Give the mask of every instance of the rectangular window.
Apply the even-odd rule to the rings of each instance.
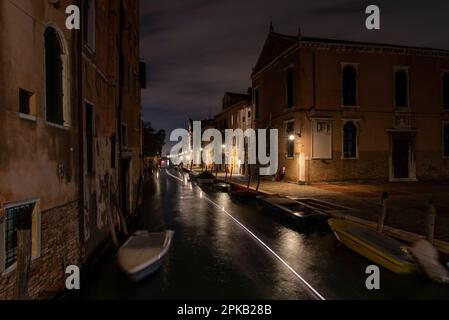
[[[21,114],[28,115],[32,115],[34,112],[34,94],[28,91],[23,89],[19,89],[19,111]]]
[[[254,96],[255,114],[255,119],[259,119],[260,111],[260,102],[259,89],[255,89],[254,92]]]
[[[358,91],[357,93],[358,87],[358,64],[353,64],[343,63],[342,66],[342,105],[345,107],[353,107],[357,106],[358,102]]]
[[[445,158],[449,158],[449,123],[445,123],[443,126],[443,157]]]
[[[9,208],[5,209],[5,240],[5,264],[4,268],[7,269],[14,265],[17,261],[18,247],[18,242],[17,231],[20,229],[26,229],[31,230],[32,219],[32,215],[34,207],[34,203],[29,203],[31,204],[22,205]]]
[[[408,67],[395,67],[394,78],[395,108],[409,108],[409,72]]]
[[[312,145],[313,149],[312,154],[313,152],[313,159],[319,159],[328,160],[332,159],[332,121],[328,120],[313,120],[313,141]]]
[[[94,132],[95,128],[94,121],[94,106],[88,103],[86,103],[86,140],[87,162],[87,169],[90,174],[94,171]]]
[[[449,111],[449,72],[444,72],[442,76],[442,100],[443,110],[448,111]]]
[[[123,147],[127,147],[128,145],[128,129],[127,124],[124,124],[124,122],[121,126],[121,133],[122,145]]]
[[[294,83],[294,73],[292,68],[290,68],[287,70],[286,79],[287,101],[287,108],[293,108],[295,105]]]
[[[295,123],[292,121],[288,122],[287,122],[286,126],[287,144],[287,157],[290,158],[294,158],[295,152],[295,131],[294,133],[295,127]]]
[[[111,168],[116,168],[116,135],[114,134],[111,138]]]
[[[140,61],[139,64],[139,77],[140,87],[143,89],[147,88],[147,77],[146,64],[144,61]]]
[[[95,25],[96,21],[95,17],[96,13],[95,6],[95,0],[86,0],[85,2],[84,15],[84,20],[85,24],[84,29],[84,40],[88,47],[93,51],[95,51]]]
[[[358,150],[357,152],[358,147],[357,142],[358,144],[358,129],[356,125],[353,121],[349,121],[344,124],[343,129],[343,158],[346,159],[353,159],[357,158]]]

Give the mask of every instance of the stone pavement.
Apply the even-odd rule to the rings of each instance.
[[[325,201],[337,205],[352,208],[350,214],[357,217],[377,222],[379,215],[382,192],[389,192],[389,199],[387,205],[387,215],[385,225],[419,234],[425,235],[428,204],[430,199],[435,201],[437,214],[436,229],[436,239],[449,241],[449,181],[404,183],[333,183],[306,185],[301,185],[285,182],[274,182],[264,178],[260,185],[260,191],[271,194],[277,194],[300,198],[310,198]],[[234,176],[232,182],[247,185],[247,177]],[[255,188],[257,182],[253,181],[251,187]],[[220,179],[225,176],[220,174]]]

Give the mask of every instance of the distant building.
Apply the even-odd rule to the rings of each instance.
[[[65,287],[65,267],[72,265],[82,267],[95,252],[111,238],[110,230],[115,228],[119,221],[118,212],[132,213],[138,205],[138,185],[141,169],[141,139],[139,61],[139,2],[130,0],[96,1],[92,0],[60,1],[54,4],[49,1],[21,0],[0,1],[0,154],[0,299],[11,299],[18,296],[18,285],[25,285],[25,295],[33,299],[51,297]],[[81,7],[83,25],[81,31],[67,31],[65,9],[70,3]],[[19,235],[24,231],[31,235],[30,239],[21,241]],[[19,267],[18,259],[31,265],[24,277],[25,263]]]
[[[224,140],[225,138],[225,130],[228,129],[234,129],[232,130],[240,129],[244,132],[248,129],[252,128],[252,106],[251,89],[249,89],[249,94],[233,93],[225,93],[223,100],[221,113],[215,116],[215,120],[216,128],[221,131]],[[247,154],[248,150],[247,139],[245,139],[245,159],[244,163],[237,159],[237,153],[236,144],[234,143],[232,150],[223,150],[223,163],[225,163],[225,153],[232,153],[233,173],[238,174],[245,174],[249,172],[248,167],[248,158]],[[226,166],[222,165],[220,169],[224,172]],[[230,170],[230,166],[228,166],[228,171]]]
[[[282,35],[271,29],[252,74],[254,123],[256,128],[273,128],[279,130],[279,169],[286,168],[286,179],[303,183],[324,181],[357,180],[415,181],[425,179],[449,179],[449,51],[433,49],[345,41]]]

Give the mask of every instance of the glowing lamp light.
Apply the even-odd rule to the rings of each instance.
[[[295,136],[294,135],[290,135],[289,137],[289,141],[294,141],[295,140]]]

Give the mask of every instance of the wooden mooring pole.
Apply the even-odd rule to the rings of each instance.
[[[433,200],[430,200],[429,203],[428,211],[427,228],[427,240],[432,244],[434,244],[435,234],[436,213],[436,211],[435,204]]]
[[[31,273],[32,240],[31,230],[32,228],[32,209],[22,208],[17,211],[17,243],[18,247],[17,252],[17,261],[16,278],[14,292],[14,300],[28,300],[28,286]]]
[[[384,229],[385,222],[387,209],[387,204],[389,196],[387,192],[384,192],[382,195],[381,203],[380,214],[379,218],[377,231],[380,233],[382,233]]]

